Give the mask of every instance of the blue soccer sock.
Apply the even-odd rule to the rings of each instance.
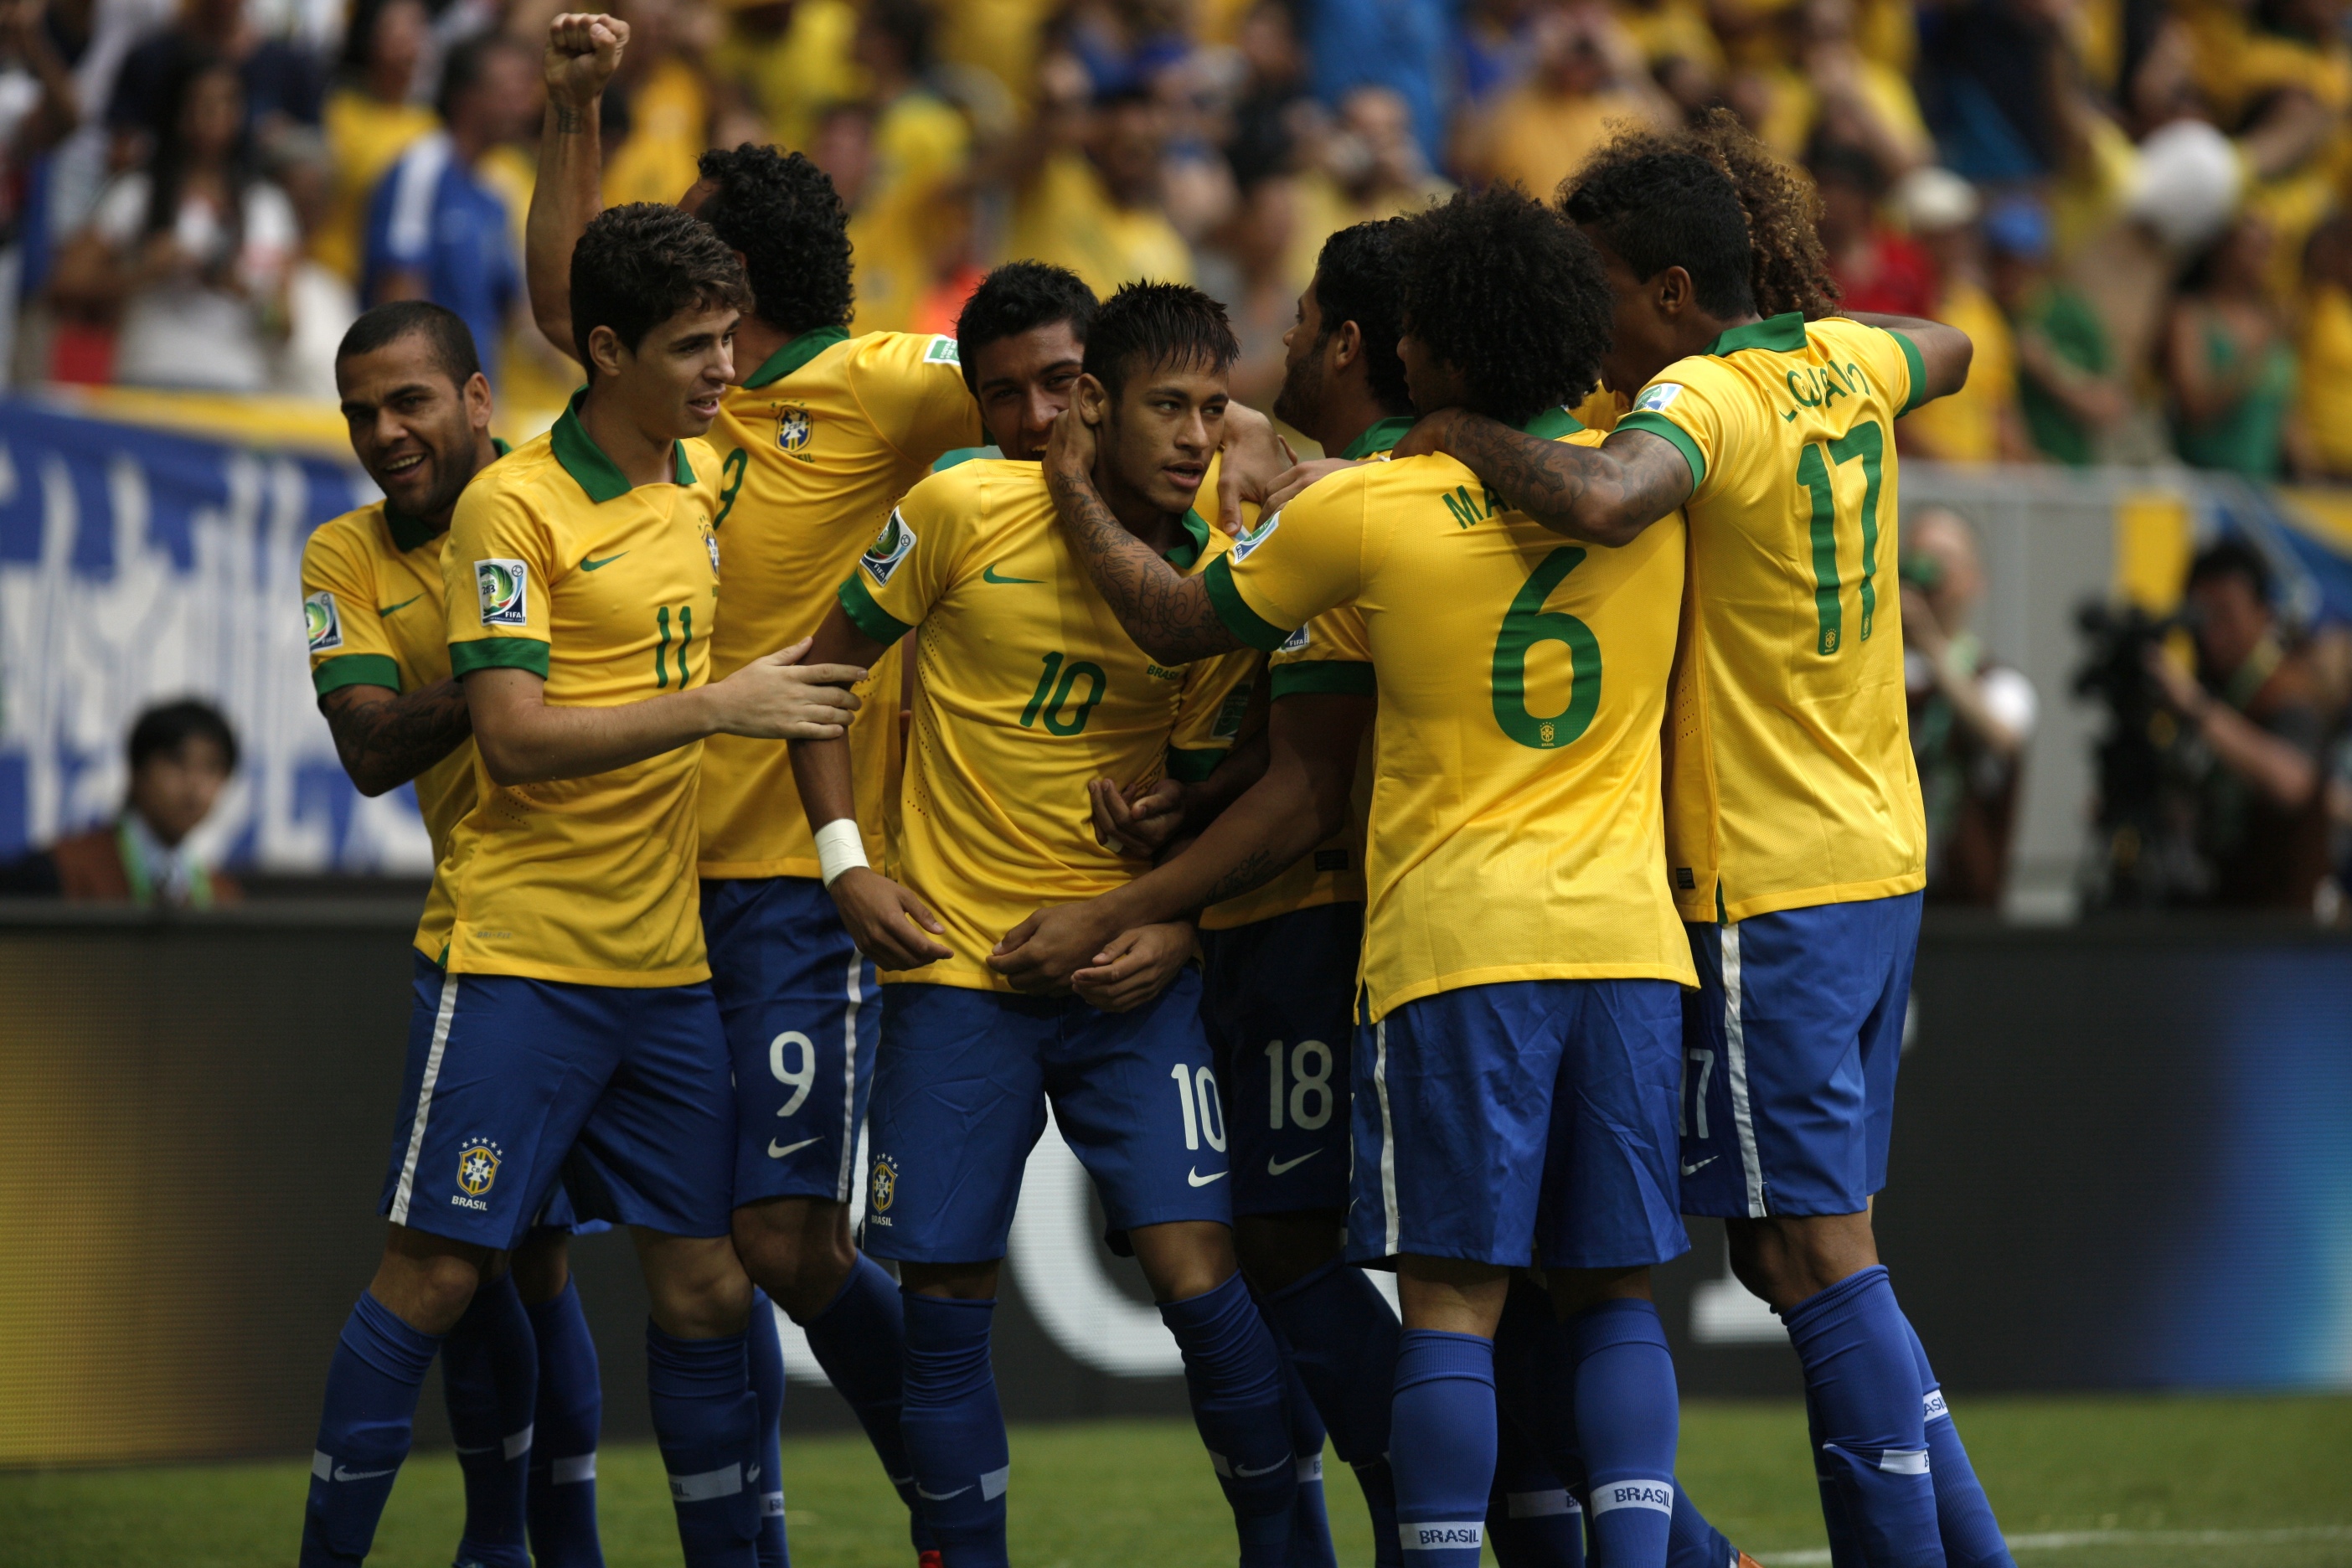
[[[313,1461],[299,1561],[302,1568],[324,1568],[363,1561],[412,1439],[413,1422],[422,1384],[443,1339],[412,1328],[370,1295],[362,1294],[347,1320],[331,1365]]]
[[[761,1479],[757,1400],[751,1388],[747,1332],[698,1340],[677,1339],[647,1321],[646,1346],[652,1421],[669,1484],[687,1568],[758,1568]]]
[[[760,1449],[760,1485],[761,1518],[757,1548],[761,1568],[789,1568],[780,1447],[780,1423],[786,1394],[786,1376],[774,1304],[762,1289],[753,1287],[747,1349],[749,1377],[756,1404]]]
[[[1287,1552],[1298,1483],[1286,1407],[1285,1377],[1275,1341],[1239,1273],[1199,1296],[1160,1303],[1160,1312],[1183,1355],[1194,1418],[1235,1520],[1242,1568],[1280,1568]]]
[[[1287,1561],[1295,1568],[1336,1568],[1336,1557],[1328,1522],[1322,1460],[1328,1434],[1278,1333],[1275,1335],[1285,1377],[1285,1401],[1297,1479],[1297,1496],[1293,1506],[1291,1537]]]
[[[1883,1266],[1872,1266],[1844,1279],[1781,1314],[1805,1373],[1809,1395],[1819,1420],[1815,1456],[1829,1478],[1861,1560],[1876,1568],[1945,1568],[1923,1413],[1923,1390],[1908,1330]]]
[[[1941,1541],[1949,1568],[2015,1568],[2015,1564],[1955,1426],[1947,1403],[1917,1335],[1906,1318],[1905,1322],[1923,1394],[1923,1414]]]
[[[1388,1456],[1395,1363],[1402,1331],[1392,1310],[1362,1270],[1337,1258],[1269,1297],[1263,1306],[1266,1316],[1283,1336],[1297,1374],[1328,1428],[1332,1448],[1355,1472],[1371,1521],[1377,1568],[1395,1568],[1402,1557],[1396,1527],[1395,1493]]]
[[[1585,1559],[1582,1510],[1533,1439],[1507,1412],[1499,1413],[1495,1475],[1486,1512],[1487,1540],[1499,1568],[1583,1568]]]
[[[525,1521],[529,1468],[537,1392],[538,1357],[530,1323],[510,1274],[482,1281],[466,1312],[445,1338],[442,1348],[443,1384],[451,1430],[465,1484],[466,1515],[457,1559],[494,1568],[530,1568]]]
[[[539,1367],[528,1498],[529,1539],[535,1568],[604,1568],[596,1519],[595,1457],[601,1425],[601,1366],[574,1281],[568,1279],[562,1292],[527,1310],[534,1333]]]
[[[1397,1489],[1400,1538],[1412,1568],[1477,1568],[1496,1461],[1496,1415],[1492,1342],[1474,1334],[1407,1329],[1401,1338],[1391,1422],[1391,1460]]]
[[[813,1352],[830,1381],[852,1408],[889,1479],[908,1508],[913,1545],[919,1553],[935,1547],[915,1490],[915,1478],[901,1429],[904,1369],[904,1310],[898,1285],[879,1265],[860,1252],[847,1278],[831,1301],[803,1327]]]
[[[1568,1353],[1575,1368],[1575,1420],[1587,1480],[1593,1557],[1601,1568],[1662,1568],[1666,1561],[1675,1491],[1675,1462],[1679,1415],[1675,1375],[1662,1324],[1654,1305],[1646,1300],[1612,1300],[1580,1311],[1564,1325]]]
[[[990,1334],[994,1300],[958,1300],[902,1291],[905,1351],[904,1391],[900,1426],[925,1522],[943,1556],[957,1568],[1007,1568],[1005,1530],[1010,1463],[1005,1429],[990,1363]]]

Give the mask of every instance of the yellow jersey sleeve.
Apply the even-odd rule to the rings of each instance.
[[[964,476],[965,466],[923,480],[902,500],[839,589],[839,603],[852,624],[877,642],[894,644],[920,623],[953,582],[961,551],[985,510],[985,486]]]
[[[1320,613],[1355,599],[1364,577],[1365,474],[1380,469],[1381,464],[1339,473],[1306,490],[1289,505],[1234,542],[1232,549],[1210,564],[1203,575],[1204,587],[1223,624],[1245,644],[1269,653],[1278,650]]]
[[[963,380],[956,339],[948,335],[885,332],[860,339],[845,370],[850,395],[883,440],[906,460],[927,465],[950,450],[981,445],[988,439],[975,401]]]
[[[306,543],[300,563],[308,647],[314,689],[320,697],[347,686],[370,685],[400,691],[402,684],[396,651],[379,613],[376,575],[370,555],[356,545],[341,518],[314,531]]]
[[[1181,700],[1168,748],[1167,773],[1181,783],[1196,783],[1207,778],[1223,761],[1239,737],[1258,674],[1258,655],[1247,649],[1198,660],[1186,667]]]
[[[548,525],[522,503],[517,490],[474,484],[459,499],[444,553],[444,616],[454,675],[460,679],[475,670],[495,668],[523,668],[545,679],[548,676],[552,585],[559,568],[557,544]]]
[[[1360,612],[1351,604],[1340,605],[1314,617],[1269,656],[1271,697],[1277,700],[1292,694],[1322,692],[1370,696],[1377,692],[1368,634]]]

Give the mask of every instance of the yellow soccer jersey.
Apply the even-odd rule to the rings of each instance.
[[[723,611],[711,647],[714,679],[813,633],[825,616],[836,589],[897,501],[942,452],[986,439],[950,337],[881,332],[851,339],[836,328],[799,334],[727,395],[709,438],[723,455],[716,529],[720,546]],[[719,735],[704,743],[700,872],[708,878],[816,877],[821,871],[782,742]],[[898,729],[900,662],[894,651],[856,688],[864,704],[850,733],[869,856],[878,858],[886,784]]]
[[[1231,929],[1301,910],[1338,902],[1361,902],[1364,898],[1364,822],[1374,762],[1368,732],[1358,770],[1351,817],[1349,824],[1274,879],[1257,889],[1203,910],[1199,922],[1203,930]],[[1360,618],[1345,605],[1321,616],[1292,635],[1269,658],[1270,695],[1276,701],[1291,693],[1336,692],[1372,695],[1373,677]],[[1407,416],[1378,421],[1338,456],[1351,461],[1386,455],[1415,422]]]
[[[1688,921],[1738,920],[1776,910],[1903,894],[1924,887],[1925,814],[1908,736],[1900,622],[1895,420],[1916,402],[1924,374],[1916,348],[1902,335],[1838,318],[1806,323],[1793,312],[1724,332],[1705,353],[1673,363],[1640,394],[1618,429],[1641,429],[1672,441],[1690,465],[1688,600],[1667,738],[1668,846],[1678,908]]]
[[[478,476],[459,500],[444,554],[444,618],[453,672],[518,667],[542,675],[551,706],[616,706],[703,685],[709,674],[720,555],[711,524],[719,504],[719,458],[704,440],[678,442],[673,481],[633,488],[580,424],[577,397],[551,429]],[[622,987],[677,986],[708,978],[696,874],[698,774],[702,748],[698,742],[593,776],[508,788],[478,773],[478,803],[457,826],[437,872],[415,945],[449,970]]]
[[[1155,664],[1131,641],[1066,546],[1039,464],[978,459],[929,478],[911,489],[838,592],[845,613],[866,636],[891,642],[918,627],[915,723],[890,843],[890,870],[939,913],[954,956],[926,967],[885,974],[885,980],[1009,990],[983,961],[1003,935],[1042,905],[1083,900],[1114,889],[1147,868],[1100,846],[1093,834],[1085,789],[1091,779],[1204,778],[1232,742],[1245,706],[1253,656],[1241,652],[1174,668]],[[1221,555],[1230,543],[1194,513],[1187,516],[1188,542],[1170,558],[1189,572]]]
[[[1208,568],[1205,585],[1225,626],[1255,647],[1279,648],[1293,629],[1342,605],[1356,606],[1375,674],[1379,708],[1367,873],[1370,889],[1362,977],[1371,1017],[1439,991],[1523,980],[1641,977],[1696,984],[1685,939],[1668,893],[1658,753],[1685,565],[1681,516],[1668,516],[1622,550],[1573,545],[1504,505],[1452,458],[1431,456],[1367,466],[1321,481]],[[1602,438],[1555,409],[1526,426],[1531,433],[1594,446]]]

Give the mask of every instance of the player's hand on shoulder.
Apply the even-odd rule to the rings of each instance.
[[[718,729],[724,732],[758,738],[804,741],[830,740],[842,736],[861,702],[851,689],[867,671],[854,666],[832,664],[802,665],[812,639],[804,638],[783,650],[751,661],[709,689],[718,709]]]
[[[1150,925],[1121,932],[1103,947],[1088,966],[1077,970],[1071,977],[1072,988],[1082,1000],[1102,1011],[1117,1013],[1132,1010],[1157,998],[1171,984],[1195,951],[1195,931],[1189,921]]]
[[[1273,508],[1269,497],[1282,476],[1297,466],[1297,457],[1266,415],[1240,403],[1228,403],[1225,412],[1218,475],[1217,527],[1229,535],[1239,535],[1243,527],[1241,507],[1245,503],[1259,507],[1261,517]]]
[[[932,938],[945,931],[935,913],[911,891],[868,868],[854,867],[835,879],[828,889],[845,925],[859,950],[883,970],[913,969],[953,956],[950,949]]]
[[[1087,786],[1093,826],[1098,844],[1124,857],[1149,860],[1157,857],[1175,837],[1183,821],[1184,789],[1179,782],[1163,777],[1147,785],[1138,785],[1123,790],[1109,779],[1096,779]]]
[[[1297,463],[1276,477],[1262,507],[1261,517],[1268,516],[1285,508],[1302,492],[1323,478],[1360,465],[1361,460],[1342,458],[1321,458]]]
[[[1450,407],[1421,416],[1391,450],[1391,458],[1400,459],[1444,451],[1465,411]]]
[[[618,68],[630,36],[630,25],[610,15],[564,12],[551,19],[541,67],[551,98],[570,107],[584,107],[601,95]]]
[[[1073,973],[1091,963],[1118,931],[1119,923],[1098,899],[1040,909],[1018,924],[1000,941],[986,962],[1016,990],[1035,993],[1061,992],[1068,989]]]

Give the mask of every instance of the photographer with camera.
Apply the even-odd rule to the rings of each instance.
[[[2284,642],[2271,601],[2272,577],[2263,557],[2243,542],[2229,539],[2200,552],[2189,570],[2182,618],[2194,637],[2198,659],[2194,678],[2152,644],[2143,653],[2146,668],[2164,703],[2180,720],[2184,732],[2175,751],[2182,780],[2193,796],[2195,847],[2203,868],[2203,901],[2218,907],[2309,910],[2327,869],[2328,827],[2322,763],[2334,718],[2306,652]]]
[[[1976,531],[1966,519],[1948,507],[1930,505],[1915,511],[1906,525],[1900,569],[1910,731],[1927,816],[1927,899],[1933,902],[1996,908],[2006,882],[2023,751],[2035,727],[2039,699],[2024,674],[1992,659],[1970,626],[1985,586]]]

